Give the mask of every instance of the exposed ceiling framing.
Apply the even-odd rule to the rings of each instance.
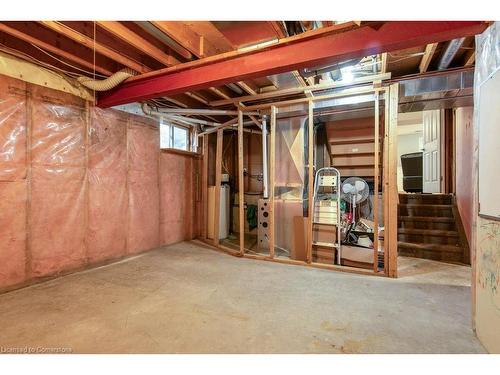
[[[140,21],[136,22],[98,21],[47,21],[36,22],[0,21],[0,47],[5,51],[18,51],[44,64],[80,75],[104,77],[126,67],[137,72],[138,76],[130,79],[117,92],[101,96],[103,106],[119,102],[111,100],[118,92],[122,93],[141,82],[148,82],[153,77],[157,86],[159,77],[168,77],[169,81],[162,81],[162,87],[155,86],[152,92],[144,96],[144,92],[134,100],[153,99],[155,106],[186,108],[210,108],[213,102],[224,100],[237,103],[235,98],[283,89],[278,83],[295,79],[297,87],[307,87],[315,83],[313,77],[303,78],[297,67],[314,67],[321,63],[351,56],[378,54],[377,62],[380,72],[390,72],[393,78],[402,75],[435,71],[450,41],[457,38],[465,38],[452,56],[448,66],[453,68],[473,65],[475,60],[473,35],[486,24],[479,22],[406,22],[394,32],[401,41],[397,43],[387,37],[387,30],[399,22],[364,22],[305,21],[298,23],[305,32],[289,37],[284,21],[216,21]],[[314,41],[319,49],[320,40],[329,41],[324,46],[325,54],[312,58],[309,50],[293,48],[301,43]],[[174,82],[175,89],[168,89],[173,77],[188,78],[208,67],[210,75],[203,74],[202,81],[180,85]],[[272,52],[281,47],[283,51],[294,51],[298,58],[291,62],[285,62],[295,57],[286,54],[276,59]],[[426,29],[431,38],[419,38],[411,34],[418,28]],[[267,76],[279,72],[290,75],[290,78],[271,81]],[[248,71],[248,61],[257,66],[257,56],[266,67]],[[303,89],[303,95],[310,96],[313,92]],[[230,61],[234,63],[229,74],[227,68]],[[335,38],[335,33],[343,32],[342,38]],[[217,73],[213,71],[218,67],[225,67]],[[366,45],[358,44],[361,37]],[[434,28],[440,24],[441,31]],[[340,39],[345,41],[336,45]]]
[[[487,25],[480,21],[434,22],[412,22],[390,21],[376,28],[369,25],[364,25],[347,29],[342,26],[334,26],[287,38],[266,48],[240,52],[238,51],[179,65],[152,73],[131,78],[117,89],[99,96],[99,105],[106,107],[155,97],[161,95],[169,95],[232,82],[242,78],[246,79],[289,71],[312,66],[331,64],[341,61],[418,46],[425,44],[450,40],[460,36],[471,36],[483,31]]]

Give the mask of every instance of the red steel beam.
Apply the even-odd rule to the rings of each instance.
[[[321,35],[316,38],[296,38],[287,43],[276,45],[242,54],[236,54],[225,59],[208,59],[205,64],[201,59],[196,66],[182,70],[182,64],[175,66],[173,71],[159,71],[132,78],[113,90],[99,95],[98,106],[107,107],[164,96],[168,96],[181,93],[253,78],[295,70],[313,66],[330,64],[340,61],[429,44],[477,34],[485,30],[488,24],[481,21],[387,21],[378,28],[366,26],[336,34]]]

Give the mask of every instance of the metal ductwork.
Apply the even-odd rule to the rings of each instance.
[[[438,70],[443,70],[448,68],[454,57],[460,48],[465,39],[466,38],[457,38],[459,39],[454,39],[450,41],[439,61],[438,66]]]
[[[450,108],[473,105],[473,93],[474,69],[468,69],[466,70],[457,70],[444,73],[432,74],[428,76],[400,81],[400,91],[399,108],[400,112],[407,112],[436,109]]]
[[[386,83],[398,82],[400,86],[399,93],[399,112],[411,112],[436,109],[454,108],[473,105],[473,89],[474,71],[471,67],[466,69],[454,70],[430,73],[426,75],[395,79]],[[373,116],[374,110],[373,94],[364,94],[356,96],[332,99],[315,103],[314,114],[322,117],[322,121],[332,121]],[[289,115],[307,113],[307,105],[297,105],[282,110]],[[327,91],[330,92],[340,92],[348,89],[344,88]]]
[[[347,67],[356,65],[360,63],[362,59],[352,59],[327,66],[318,67],[302,69],[300,72],[305,77],[309,77],[323,74],[324,73],[328,73],[333,71],[342,69]]]

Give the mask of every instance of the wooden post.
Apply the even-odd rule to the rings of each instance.
[[[221,175],[222,171],[222,159],[223,137],[223,129],[217,131],[216,157],[215,164],[216,162],[215,171],[215,185],[214,208],[214,234],[213,243],[216,248],[219,244],[220,208]]]
[[[34,117],[34,109],[32,93],[32,85],[26,82],[26,151],[26,180],[27,196],[25,210],[26,208],[26,237],[25,270],[26,278],[30,279],[32,276],[32,229],[32,206],[31,202],[32,196],[32,137]]]
[[[244,223],[244,175],[243,171],[244,167],[243,144],[243,114],[240,109],[238,112],[238,176],[239,194],[238,192],[239,204],[239,213],[240,249],[240,254],[243,255],[244,253],[245,240]]]
[[[208,217],[208,198],[207,200],[208,192],[208,159],[209,147],[208,142],[209,134],[203,136],[203,150],[202,173],[202,181],[201,185],[202,193],[202,221],[201,236],[204,241],[207,237]]]
[[[376,274],[378,271],[378,250],[379,248],[378,232],[379,219],[378,221],[379,207],[379,159],[380,161],[379,152],[380,141],[379,126],[379,93],[378,91],[374,93],[375,98],[374,119],[374,208],[373,212],[374,232],[374,259],[373,270]]]
[[[307,245],[306,259],[307,263],[312,263],[312,246],[313,238],[312,234],[313,228],[313,214],[314,210],[313,203],[314,168],[314,163],[313,158],[314,156],[313,151],[314,144],[313,139],[313,135],[314,130],[313,123],[314,119],[313,114],[314,104],[312,100],[309,100],[308,105],[308,221],[307,225],[308,231],[305,236]],[[338,249],[336,254],[339,254]]]
[[[388,178],[387,174],[388,170],[388,158],[389,154],[388,145],[389,113],[389,87],[384,90],[384,121],[383,156],[383,174],[382,178],[383,196],[383,209],[384,227],[388,228],[389,209]],[[386,231],[384,231],[384,272],[387,277],[389,275],[388,270],[388,264],[389,260],[388,253],[388,237],[386,237]]]
[[[398,110],[398,94],[399,84],[395,83],[390,86],[389,93],[389,116],[388,147],[389,151],[388,160],[388,171],[387,178],[388,186],[386,198],[388,202],[388,219],[385,226],[385,241],[388,242],[386,250],[388,251],[388,277],[397,277],[397,254],[398,250],[397,245],[398,213],[398,200],[397,177],[397,132]]]
[[[85,125],[84,129],[85,133],[84,138],[84,148],[85,152],[84,161],[85,170],[84,189],[84,218],[85,238],[84,242],[85,256],[85,264],[89,264],[88,244],[87,235],[89,232],[89,207],[90,203],[89,164],[90,134],[92,127],[93,117],[91,113],[92,108],[90,102],[85,100]],[[158,226],[158,232],[160,236],[160,226]]]
[[[274,201],[275,189],[274,185],[275,181],[275,152],[276,130],[276,119],[277,109],[275,106],[271,106],[270,134],[270,152],[269,175],[269,244],[270,258],[274,258],[275,254],[274,243],[275,245],[275,237],[274,228],[275,224],[274,209]]]

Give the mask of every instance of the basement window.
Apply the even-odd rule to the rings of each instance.
[[[160,123],[160,148],[165,149],[174,149],[186,151],[190,151],[190,130],[187,128],[162,121]]]

